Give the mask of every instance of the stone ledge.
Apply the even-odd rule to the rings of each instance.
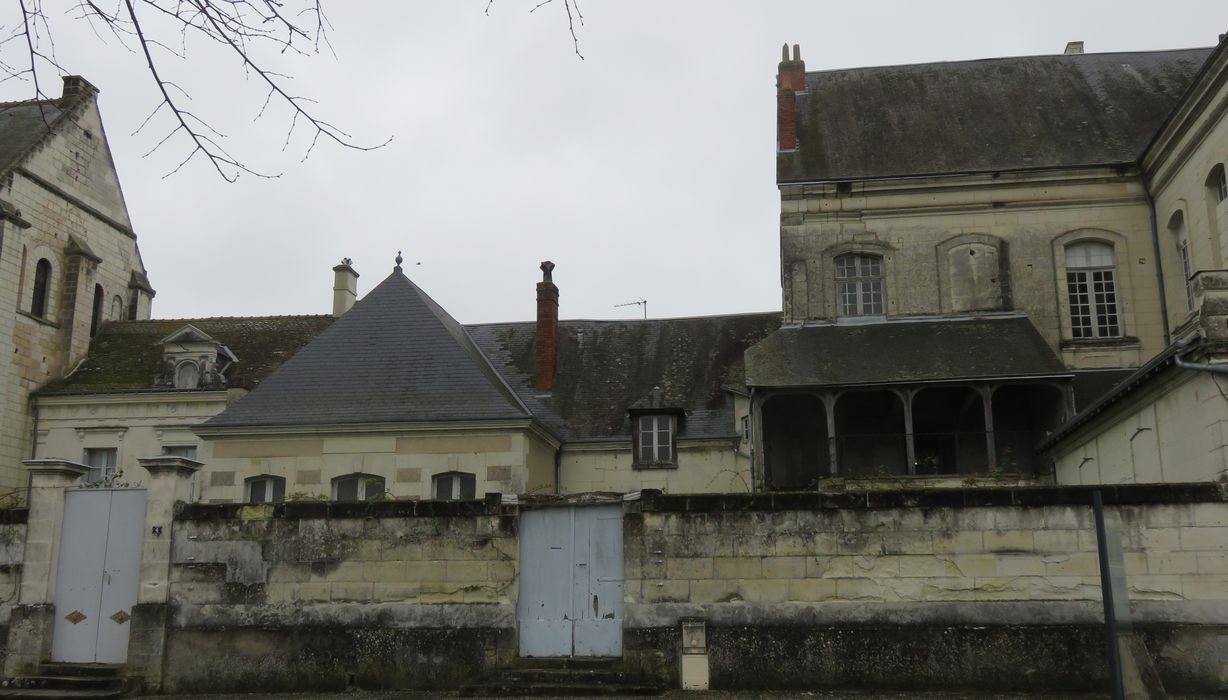
[[[437,517],[464,517],[488,515],[513,515],[516,511],[515,506],[501,506],[499,494],[489,494],[485,499],[465,501],[399,500],[355,502],[318,501],[290,501],[272,504],[271,515],[263,510],[259,519],[376,518]],[[250,503],[203,504],[178,502],[175,507],[174,520],[179,521],[228,520],[251,519]]]
[[[854,509],[1080,506],[1091,506],[1093,491],[1101,491],[1105,505],[1148,505],[1228,502],[1228,492],[1223,484],[1212,482],[1083,486],[997,487],[947,489],[908,489],[839,493],[792,492],[753,494],[669,495],[649,488],[641,492],[640,506],[641,512],[681,513],[688,512],[817,510],[822,509]]]
[[[444,603],[438,604],[340,602],[334,603],[243,605],[172,603],[171,627],[178,629],[296,628],[352,628],[411,629],[415,628],[448,629],[513,629],[517,627],[514,605],[501,603]]]

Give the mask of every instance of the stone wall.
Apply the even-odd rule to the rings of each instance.
[[[285,503],[276,506],[206,505],[183,506],[177,516],[173,541],[164,689],[171,691],[238,691],[343,688],[349,685],[410,688],[453,687],[514,654],[517,540],[515,514],[494,499],[484,502]]]
[[[18,601],[22,564],[24,557],[27,511],[23,508],[0,509],[0,667],[2,667],[6,654],[7,633],[12,607]]]
[[[818,495],[672,496],[644,493],[640,514],[629,514],[625,528],[627,625],[630,639],[674,628],[683,617],[708,619],[714,687],[872,686],[1091,689],[1104,678],[1098,558],[1088,489],[1020,488]],[[1228,690],[1223,648],[1228,644],[1228,504],[1219,485],[1106,489],[1110,519],[1120,519],[1132,609],[1172,687]]]
[[[623,668],[676,683],[681,619],[705,619],[712,684],[719,688],[953,688],[1067,691],[1102,689],[1106,680],[1098,559],[1088,487],[1001,487],[822,494],[668,495],[649,490],[624,505],[625,618]],[[505,506],[493,496],[487,501],[180,505],[175,519],[165,623],[165,691],[299,690],[358,687],[447,688],[517,663],[518,508],[568,504],[570,500],[538,499]],[[1170,692],[1223,692],[1228,688],[1228,494],[1221,483],[1103,486],[1107,519],[1121,528],[1133,627]],[[152,609],[134,611],[134,619],[157,618]]]

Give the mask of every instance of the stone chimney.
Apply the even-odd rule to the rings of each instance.
[[[543,272],[543,280],[537,284],[537,318],[535,343],[536,349],[536,378],[535,385],[538,390],[548,391],[552,389],[555,374],[557,357],[559,290],[552,280],[552,274],[555,264],[549,261],[543,261],[539,267]]]
[[[1084,41],[1071,41],[1065,46],[1064,55],[1080,55],[1084,53]]]
[[[353,269],[351,258],[344,258],[341,263],[333,268],[335,274],[333,294],[333,316],[339,317],[349,310],[355,303],[357,294],[357,281],[359,274]]]
[[[63,84],[61,101],[71,101],[77,98],[85,95],[92,96],[98,94],[98,89],[81,76],[65,76],[62,78]]]
[[[796,93],[805,91],[805,65],[800,56],[800,47],[796,43],[793,47],[792,60],[789,56],[789,48],[786,43],[782,48],[782,59],[778,68],[778,151],[789,151],[798,148],[797,127],[797,106]]]

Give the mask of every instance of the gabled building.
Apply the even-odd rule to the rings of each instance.
[[[0,310],[0,392],[0,494],[24,488],[28,477],[19,462],[32,456],[31,438],[35,421],[28,399],[30,392],[70,371],[89,349],[91,340],[106,321],[149,318],[154,291],[146,275],[97,105],[97,89],[79,76],[67,76],[61,98],[0,104]]]

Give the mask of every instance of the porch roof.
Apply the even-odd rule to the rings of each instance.
[[[1071,375],[1027,317],[1020,314],[889,320],[875,323],[785,326],[750,348],[746,354],[747,385],[754,387],[794,387],[843,386],[1022,377],[1066,377]]]

